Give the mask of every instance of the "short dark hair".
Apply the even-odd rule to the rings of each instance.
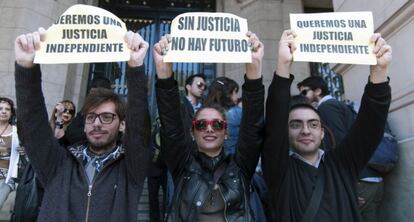
[[[188,91],[186,87],[188,85],[192,85],[194,80],[194,78],[198,77],[204,79],[202,80],[206,81],[206,78],[204,74],[200,73],[198,74],[194,74],[190,76],[186,79],[184,87],[186,95],[188,94]]]
[[[218,77],[211,83],[208,89],[208,94],[204,101],[204,105],[209,106],[215,104],[222,106],[224,109],[228,109],[233,106],[238,105],[233,102],[230,95],[235,91],[238,92],[239,88],[239,86],[236,81],[226,77]]]
[[[312,90],[321,89],[321,96],[324,96],[329,94],[329,91],[327,83],[326,83],[322,77],[318,76],[311,76],[298,83],[297,86],[298,88],[303,87],[308,87]]]
[[[100,88],[111,89],[111,83],[108,78],[102,77],[95,77],[92,81],[90,87],[91,88]]]
[[[97,88],[95,89],[90,91],[82,108],[82,113],[85,117],[89,110],[90,110],[97,107],[102,104],[108,102],[113,102],[115,106],[115,111],[121,122],[125,119],[126,108],[125,104],[119,95],[115,94],[112,90],[101,88]]]
[[[16,109],[15,109],[13,100],[10,99],[6,97],[0,97],[0,102],[3,102],[8,103],[11,109],[11,116],[9,120],[9,123],[12,124],[14,123],[14,121],[16,114]]]
[[[298,102],[294,104],[291,103],[290,106],[289,113],[296,109],[309,109],[313,111],[318,115],[319,119],[321,119],[320,116],[320,114],[318,110],[309,103],[306,103]]]

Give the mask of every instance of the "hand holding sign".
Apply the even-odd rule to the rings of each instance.
[[[374,46],[373,53],[375,54],[377,62],[377,65],[375,65],[371,66],[371,74],[370,78],[371,82],[375,83],[379,83],[387,81],[387,74],[388,66],[390,63],[392,59],[392,50],[391,46],[387,44],[385,40],[382,38],[380,33],[376,33],[371,37],[371,41],[375,43],[375,48]]]
[[[264,52],[263,44],[256,35],[256,34],[249,31],[247,35],[249,38],[249,43],[251,44],[252,56],[252,62],[250,63],[246,63],[246,74],[249,79],[257,79],[261,77],[261,73],[262,63]]]
[[[15,43],[15,59],[18,65],[19,65],[26,68],[30,68],[34,66],[33,62],[34,60],[36,50],[40,50],[40,42],[45,40],[45,36],[46,34],[44,29],[39,27],[38,31],[31,33],[21,35],[16,38]]]
[[[131,51],[131,55],[128,64],[131,67],[135,67],[142,66],[144,62],[144,59],[146,55],[149,45],[138,33],[134,33],[130,31],[128,31],[125,35],[124,39],[127,44],[127,46]]]
[[[290,71],[290,67],[292,63],[293,59],[293,54],[296,49],[296,45],[294,40],[297,35],[296,34],[293,30],[285,30],[283,33],[279,42],[279,52],[277,66],[277,70],[276,72],[277,74],[286,78],[289,78]]]
[[[170,63],[164,62],[164,57],[166,53],[168,50],[169,43],[171,39],[169,35],[168,34],[164,36],[163,36],[159,42],[154,45],[153,50],[153,56],[156,67],[156,70],[158,78],[163,79],[170,78],[172,75],[172,63]]]

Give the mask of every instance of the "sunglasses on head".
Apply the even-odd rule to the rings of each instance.
[[[192,123],[192,128],[198,131],[203,131],[207,130],[208,126],[210,125],[213,130],[221,131],[222,130],[226,129],[227,125],[227,122],[223,120],[216,119],[210,120],[201,119],[199,120],[193,120]]]
[[[205,83],[201,82],[197,82],[196,84],[199,89],[205,89],[206,86]]]

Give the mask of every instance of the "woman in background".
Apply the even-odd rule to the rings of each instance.
[[[59,143],[62,145],[67,145],[67,143],[65,137],[65,132],[68,126],[72,121],[76,112],[76,108],[72,101],[68,100],[64,100],[58,103],[57,103],[53,111],[49,122],[52,129],[56,138],[59,139]]]

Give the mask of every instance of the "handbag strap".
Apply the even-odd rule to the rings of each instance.
[[[313,222],[315,219],[318,210],[320,206],[321,201],[324,188],[325,180],[324,173],[322,172],[321,165],[318,169],[318,178],[316,182],[316,186],[314,191],[313,192],[310,200],[305,212],[301,221],[304,222]]]

